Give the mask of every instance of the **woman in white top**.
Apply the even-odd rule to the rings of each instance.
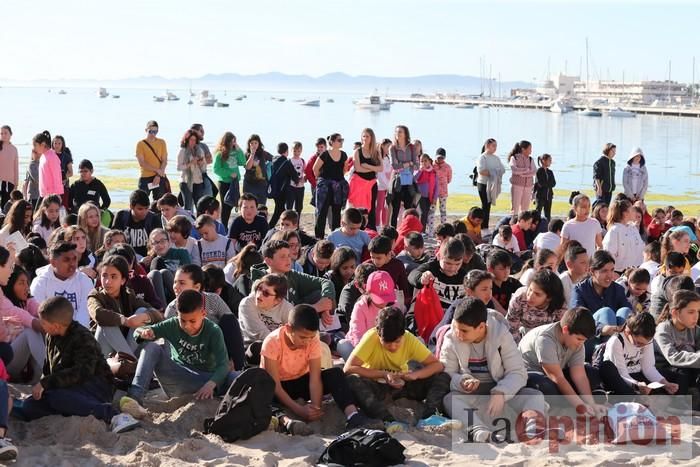
[[[631,267],[638,267],[644,260],[643,254],[644,248],[644,243],[640,236],[638,228],[633,224],[634,213],[632,204],[627,200],[616,200],[611,203],[608,218],[608,228],[602,243],[604,249],[608,251],[615,260],[615,267],[616,271],[621,272]]]
[[[496,154],[497,146],[496,139],[488,138],[482,147],[481,154],[477,161],[476,167],[477,173],[477,186],[479,195],[484,213],[482,221],[482,229],[489,229],[489,222],[491,205],[495,205],[502,186],[502,179],[505,169],[500,159]]]
[[[204,193],[204,183],[203,174],[206,170],[206,162],[203,150],[198,144],[198,135],[192,130],[188,130],[183,137],[180,145],[181,149],[178,156],[177,168],[181,173],[180,189],[184,199],[184,208],[189,211],[193,211],[193,207]]]
[[[391,181],[393,168],[389,152],[392,142],[389,138],[383,140],[379,147],[379,152],[382,162],[382,170],[377,173],[377,187],[378,187],[376,207],[376,224],[378,230],[389,224],[389,213],[387,199],[387,194],[391,187]]]

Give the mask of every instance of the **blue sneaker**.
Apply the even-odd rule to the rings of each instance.
[[[417,423],[416,427],[421,430],[433,432],[444,432],[452,430],[458,430],[463,427],[463,423],[459,420],[451,419],[438,415],[431,415],[431,416],[421,420]]]

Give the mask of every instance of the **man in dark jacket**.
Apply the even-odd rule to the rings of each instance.
[[[270,196],[275,202],[275,209],[269,223],[270,230],[275,227],[282,213],[285,209],[286,201],[290,195],[289,190],[292,181],[299,182],[299,175],[294,167],[287,157],[288,151],[288,145],[285,143],[279,143],[278,148],[278,154],[273,160],[271,171],[270,188]]]

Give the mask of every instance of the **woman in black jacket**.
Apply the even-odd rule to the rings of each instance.
[[[539,168],[536,173],[536,182],[533,188],[533,192],[536,203],[536,210],[541,215],[544,209],[544,215],[548,221],[551,220],[551,210],[553,198],[553,189],[556,185],[556,181],[553,173],[549,168],[552,163],[552,156],[545,153],[537,159]]]

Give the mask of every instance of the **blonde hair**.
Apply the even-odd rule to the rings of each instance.
[[[85,231],[88,242],[88,247],[91,251],[95,251],[101,247],[104,239],[104,232],[106,231],[101,224],[101,212],[98,206],[91,202],[84,203],[86,204],[81,205],[78,211],[78,225]],[[98,217],[98,227],[95,229],[90,229],[87,223],[87,219],[88,215],[91,210],[96,210]]]

